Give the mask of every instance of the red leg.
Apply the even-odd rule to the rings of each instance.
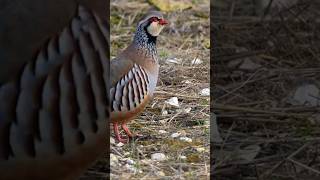
[[[116,138],[119,142],[126,143],[128,142],[128,139],[125,139],[121,138],[118,127],[118,123],[113,123],[113,124],[114,131]]]
[[[132,137],[131,138],[135,136],[130,132],[130,131],[127,126],[126,123],[124,123],[121,125],[123,129],[126,133],[128,136],[128,137]]]
[[[139,134],[135,134],[131,133],[131,132],[127,126],[126,123],[124,123],[121,125],[123,129],[126,133],[128,136],[129,137],[131,138],[136,137],[141,137],[143,136]]]

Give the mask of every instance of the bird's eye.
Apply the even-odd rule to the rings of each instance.
[[[149,21],[154,22],[159,21],[159,20],[157,17],[153,17],[149,19],[151,20]]]

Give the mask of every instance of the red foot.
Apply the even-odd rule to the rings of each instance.
[[[142,137],[142,135],[138,134],[134,134],[130,132],[132,131],[130,131],[125,123],[124,124],[123,122],[122,127],[128,136],[128,137],[132,138],[137,137]]]
[[[114,123],[113,126],[115,135],[117,140],[120,142],[126,144],[124,143],[128,143],[129,139],[123,139],[120,135],[118,127],[118,123]]]
[[[124,123],[121,125],[123,129],[126,133],[128,136],[129,137],[131,138],[135,136],[130,132],[130,131],[125,123]]]
[[[123,139],[120,135],[118,124],[119,123],[114,123],[113,125],[115,136],[118,141],[123,143],[127,143],[129,142],[129,138],[140,137],[141,137],[143,136],[139,134],[135,134],[131,133],[131,132],[127,126],[126,123],[121,124],[121,126],[125,132],[127,134],[128,138]]]

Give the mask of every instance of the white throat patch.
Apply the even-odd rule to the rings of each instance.
[[[147,28],[148,33],[152,35],[153,36],[158,36],[164,27],[165,26],[160,25],[159,22],[152,22]]]

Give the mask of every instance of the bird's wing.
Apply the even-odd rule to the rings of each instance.
[[[67,26],[56,36],[40,49],[34,59],[26,63],[15,81],[6,82],[0,86],[0,179],[70,179],[80,175],[104,150],[106,146],[105,138],[107,134],[106,121],[109,115],[107,105],[109,101],[107,97],[109,77],[109,61],[108,24],[97,16],[84,8],[79,6],[78,12]]]
[[[150,99],[151,98],[149,90],[149,86],[150,78],[148,73],[144,67],[130,60],[130,56],[122,56],[119,58],[111,61],[110,68],[111,74],[111,87],[110,91],[111,107],[111,121],[114,122],[118,121],[119,122],[129,120],[143,110],[145,106]]]

